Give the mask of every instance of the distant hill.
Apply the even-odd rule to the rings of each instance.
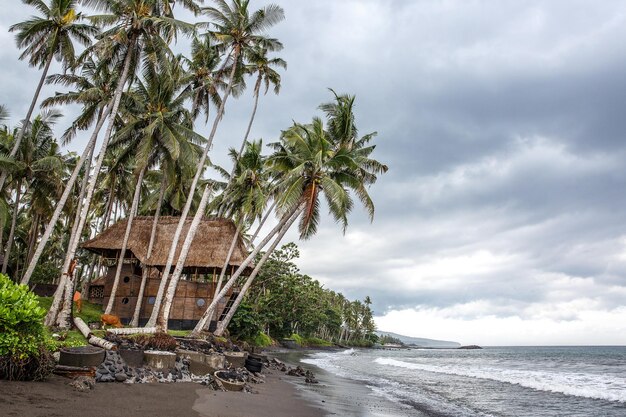
[[[414,345],[431,348],[457,348],[461,346],[461,344],[457,342],[448,341],[444,341],[422,338],[410,337],[398,334],[392,332],[380,331],[376,331],[377,336],[387,335],[400,340],[407,345]]]

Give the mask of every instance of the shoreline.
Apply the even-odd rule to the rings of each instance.
[[[393,401],[387,397],[376,392],[370,384],[356,376],[354,379],[336,375],[316,365],[302,362],[302,360],[313,354],[320,352],[329,352],[328,349],[317,350],[319,349],[306,350],[285,350],[270,352],[274,356],[284,362],[293,366],[300,366],[304,369],[312,371],[319,382],[318,384],[306,384],[303,378],[291,378],[287,381],[298,388],[297,393],[306,401],[314,406],[323,408],[326,416],[359,417],[404,417],[408,416],[423,417],[431,416],[407,404],[402,404]],[[338,353],[346,350],[344,349],[332,350]]]
[[[380,417],[429,416],[411,407],[397,403],[378,393],[356,374],[354,379],[338,376],[315,365],[301,361],[318,352],[335,352],[339,354],[344,349],[268,350],[268,356],[277,358],[291,367],[299,366],[314,373],[319,384],[306,384],[303,377],[290,376],[275,369],[263,368],[265,383],[249,385],[253,393],[215,391],[196,383],[187,382],[135,384],[117,383],[97,383],[94,389],[86,392],[79,392],[70,386],[71,379],[53,375],[45,382],[20,382],[0,381],[0,405],[5,416],[50,417],[54,416],[75,417],[107,416],[166,417],[196,416],[201,417],[322,417],[329,416]]]

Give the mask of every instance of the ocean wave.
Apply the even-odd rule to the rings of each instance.
[[[513,384],[537,390],[564,394],[566,395],[626,403],[626,379],[617,377],[584,373],[560,373],[526,370],[501,369],[490,367],[473,368],[469,367],[461,367],[457,365],[447,365],[439,366],[407,362],[389,358],[378,357],[373,361],[380,365],[392,366],[410,369],[484,379]]]

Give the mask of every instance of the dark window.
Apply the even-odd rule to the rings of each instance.
[[[122,299],[122,304],[128,304],[129,302],[129,298],[126,297]]]
[[[123,282],[126,283],[128,283],[130,281],[130,277],[126,276],[123,278]]]

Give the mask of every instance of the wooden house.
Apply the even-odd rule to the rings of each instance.
[[[182,276],[176,291],[168,324],[169,329],[192,329],[212,301],[218,279],[225,262],[232,240],[237,232],[233,221],[224,219],[202,219],[185,263]],[[150,317],[175,231],[179,221],[178,217],[163,216],[158,219],[153,249],[149,259],[147,255],[154,217],[136,217],[133,222],[125,256],[112,314],[119,316],[123,323],[128,323],[132,318],[137,302],[144,268],[148,269],[148,276],[141,305],[139,324],[144,325]],[[84,243],[82,247],[101,256],[103,264],[108,268],[106,274],[90,284],[86,292],[89,301],[106,305],[110,297],[127,221],[121,220],[90,240]],[[234,272],[249,254],[240,235],[227,268],[226,279]],[[238,291],[236,286],[219,302],[217,311],[220,316],[224,315],[236,297]],[[174,258],[175,263],[192,220],[187,218]]]

